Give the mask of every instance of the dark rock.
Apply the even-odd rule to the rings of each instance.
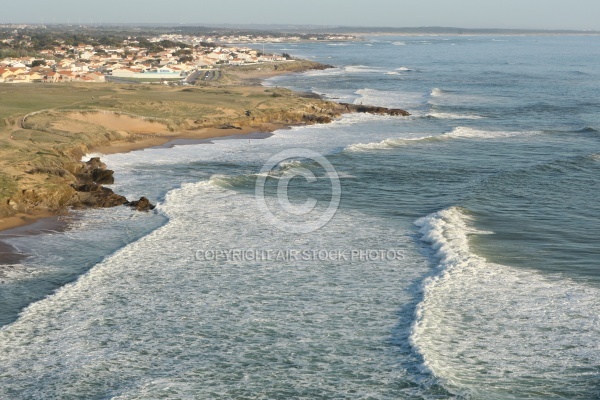
[[[107,208],[119,206],[127,203],[127,199],[123,196],[114,193],[111,189],[102,187],[97,185],[98,189],[88,192],[81,191],[77,193],[78,200],[74,205],[74,207],[81,208]]]
[[[373,106],[363,105],[359,105],[344,103],[339,103],[346,108],[344,109],[347,111],[362,113],[366,113],[382,115],[399,116],[407,116],[411,115],[407,111],[400,109]]]
[[[336,68],[335,66],[327,64],[317,64],[310,69],[315,70],[323,70]]]
[[[114,184],[114,171],[106,169],[95,169],[91,171],[91,175],[92,181],[98,184]]]
[[[148,211],[152,210],[156,207],[155,206],[151,204],[149,200],[145,197],[142,197],[138,200],[125,203],[125,205],[129,206],[133,208],[138,211]]]
[[[332,122],[332,118],[328,116],[323,116],[312,114],[306,114],[304,115],[303,116],[303,121],[307,123],[321,124],[328,123]]]
[[[243,128],[229,124],[224,124],[217,127],[219,129],[236,129],[240,130]]]
[[[88,161],[84,163],[84,168],[88,171],[94,170],[97,169],[103,169],[103,170],[107,168],[106,164],[101,161],[99,157],[93,157]]]
[[[102,184],[114,184],[114,171],[107,169],[106,165],[101,161],[99,157],[93,157],[88,162],[82,163],[81,168],[77,174],[76,174],[79,184],[93,183]]]
[[[83,184],[77,185],[75,184],[71,185],[76,191],[81,192],[85,192],[89,193],[90,192],[94,192],[99,190],[103,187],[95,183],[85,183],[87,184]]]
[[[114,193],[111,189],[102,187],[97,193],[97,195],[95,195],[97,207],[101,207],[105,208],[119,206],[127,203],[127,199],[123,196]]]

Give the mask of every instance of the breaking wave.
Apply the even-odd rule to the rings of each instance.
[[[422,241],[429,244],[437,263],[432,275],[424,281],[422,288],[423,298],[417,308],[411,335],[411,342],[424,361],[422,368],[440,379],[443,385],[453,393],[475,398],[498,398],[535,397],[544,392],[544,397],[569,397],[589,385],[590,375],[600,367],[600,346],[596,339],[600,333],[600,289],[560,277],[545,276],[536,272],[493,263],[471,252],[469,236],[491,234],[473,229],[473,219],[462,209],[454,207],[429,215],[416,221]],[[591,386],[589,396],[593,397],[599,393]]]
[[[367,143],[359,143],[350,145],[345,148],[344,151],[351,152],[363,152],[377,150],[387,150],[404,146],[412,142],[423,141],[432,141],[439,140],[441,136],[435,136],[431,135],[429,136],[421,137],[417,138],[387,139],[379,142]]]
[[[476,115],[459,114],[449,113],[430,112],[427,116],[432,118],[445,119],[468,119],[470,120],[483,119],[484,117]]]
[[[435,88],[431,90],[430,95],[433,97],[437,97],[442,96],[447,92],[439,88]]]
[[[481,130],[473,128],[467,127],[462,127],[460,126],[455,128],[450,132],[445,134],[444,137],[449,138],[466,138],[489,139],[503,138],[516,137],[523,137],[542,133],[538,131],[493,131]]]

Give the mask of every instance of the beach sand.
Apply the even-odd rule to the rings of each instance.
[[[149,135],[138,135],[134,141],[126,141],[114,142],[107,146],[101,146],[93,149],[92,153],[105,154],[125,153],[138,150],[155,147],[170,147],[176,144],[189,144],[200,143],[209,139],[227,137],[241,135],[248,135],[258,133],[269,133],[279,129],[285,129],[289,127],[282,124],[263,124],[260,129],[252,127],[244,127],[240,129],[229,129],[207,128],[191,131],[187,131],[171,133],[159,132]]]

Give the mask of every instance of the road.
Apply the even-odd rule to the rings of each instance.
[[[193,86],[197,81],[217,81],[220,77],[220,70],[197,70],[192,73],[186,78],[185,82]]]

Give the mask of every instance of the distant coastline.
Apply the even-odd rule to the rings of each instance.
[[[51,96],[60,103],[51,108],[44,102],[30,104],[30,109],[17,110],[12,117],[5,118],[5,127],[0,130],[0,159],[7,160],[2,163],[0,202],[0,231],[29,224],[41,218],[65,214],[70,209],[108,207],[123,204],[126,199],[103,188],[95,179],[82,181],[80,177],[89,175],[86,164],[80,162],[82,156],[91,153],[105,154],[123,152],[164,145],[173,140],[195,140],[259,132],[268,132],[296,125],[306,125],[329,122],[345,113],[358,112],[395,115],[409,115],[404,110],[338,103],[280,88],[266,88],[260,85],[260,81],[276,75],[332,67],[309,61],[294,61],[283,65],[275,63],[249,67],[234,67],[225,69],[218,84],[183,88],[160,85],[129,85],[106,83],[94,85],[92,89],[80,84],[64,84],[22,85],[0,84],[0,92],[4,92],[13,99],[33,96],[32,90],[40,97]]]

